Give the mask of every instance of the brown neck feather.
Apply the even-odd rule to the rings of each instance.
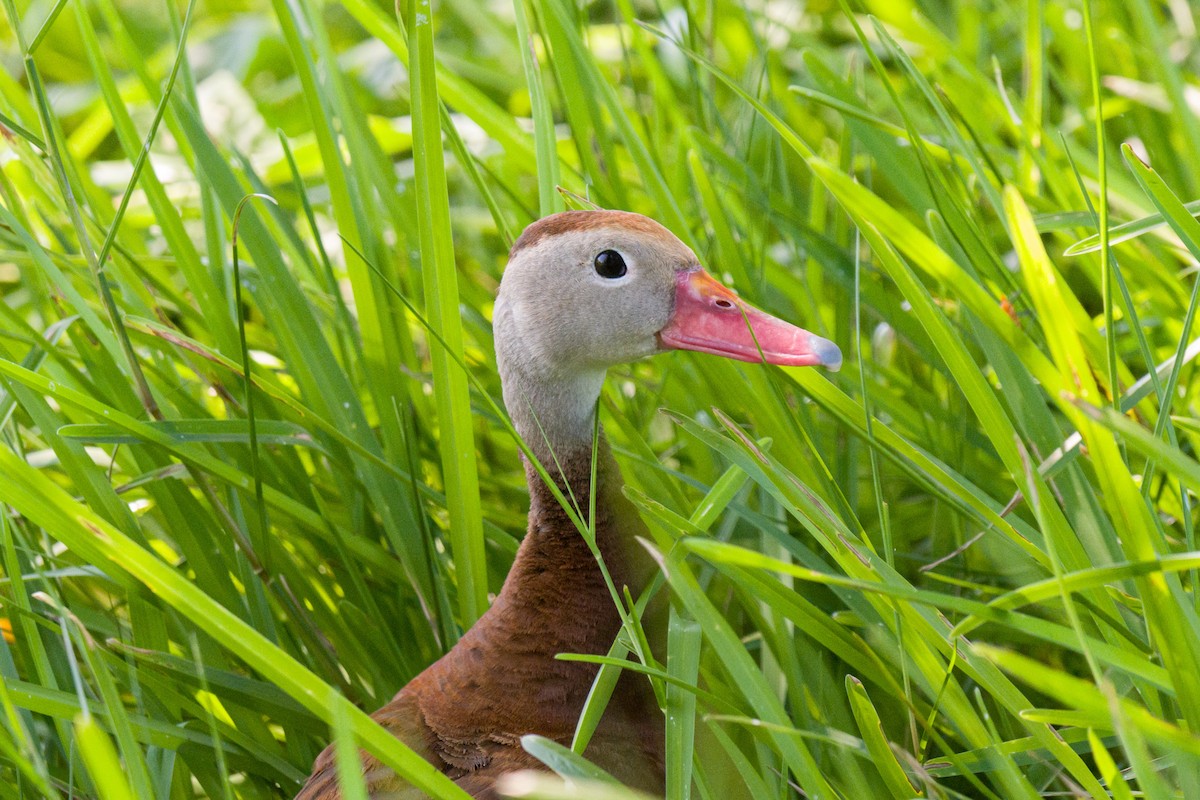
[[[463,718],[503,719],[503,729],[537,733],[568,742],[598,669],[594,664],[556,660],[557,653],[606,654],[620,631],[621,620],[596,561],[584,539],[534,469],[527,468],[532,499],[528,531],[499,596],[482,618],[438,664],[418,678],[415,693],[426,693],[426,686],[467,676],[467,683],[478,691],[471,695],[469,714],[463,711],[463,697],[448,705],[430,698],[422,710],[434,725],[461,726]],[[597,472],[596,541],[618,591],[627,584],[635,598],[649,579],[653,563],[634,537],[647,535],[643,522],[621,491],[621,479],[606,443],[601,445]],[[619,682],[605,718],[641,720],[637,725],[650,725],[647,741],[658,742],[654,698],[645,679],[627,673]],[[567,485],[586,513],[590,471],[590,448],[570,452],[559,448],[559,485],[565,493]],[[538,702],[527,702],[532,691]]]
[[[531,465],[525,464],[531,497],[528,531],[497,603],[515,613],[534,615],[550,630],[562,631],[578,652],[604,653],[611,644],[621,621],[593,553],[566,511]],[[653,565],[636,538],[649,536],[643,521],[622,492],[623,481],[606,441],[601,437],[597,461],[596,514],[595,527],[596,543],[617,591],[628,585],[635,598],[646,584]],[[588,516],[591,466],[590,448],[580,448],[556,453],[558,462],[543,463],[566,499],[579,507],[585,524]],[[547,645],[559,652],[564,642]]]

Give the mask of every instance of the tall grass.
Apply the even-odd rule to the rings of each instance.
[[[841,373],[758,367],[680,353],[614,370],[602,397],[602,419],[655,541],[673,611],[666,648],[636,667],[663,689],[670,797],[1200,798],[1200,656],[1196,331],[1200,130],[1197,22],[1188,3],[1117,3],[737,3],[400,2],[55,2],[4,0],[0,58],[0,622],[0,797],[275,797],[293,794],[326,742],[372,750],[434,798],[464,795],[365,716],[454,642],[498,590],[520,539],[528,499],[514,441],[490,400],[499,397],[488,315],[509,242],[529,220],[580,200],[654,215],[753,303],[835,339],[849,358]],[[569,750],[532,740],[527,747],[566,773],[595,776]],[[633,796],[620,790],[535,785],[527,796]]]

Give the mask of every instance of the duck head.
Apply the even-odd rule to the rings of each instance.
[[[572,211],[551,215],[530,225],[513,245],[494,311],[494,332],[506,406],[527,443],[544,438],[554,445],[591,437],[592,410],[608,367],[672,349],[694,350],[748,362],[840,368],[842,355],[834,343],[752,307],[704,271],[694,253],[663,226],[642,215],[616,211]]]

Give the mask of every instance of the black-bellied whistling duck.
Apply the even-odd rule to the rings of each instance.
[[[530,225],[513,245],[494,311],[495,344],[505,404],[517,430],[566,497],[575,497],[587,514],[596,404],[607,367],[671,349],[688,349],[751,362],[838,368],[842,358],[835,344],[749,306],[703,271],[694,253],[663,226],[639,214],[611,211],[573,211],[552,215]],[[520,737],[531,732],[568,744],[597,670],[593,665],[555,660],[557,653],[606,654],[622,623],[595,559],[581,535],[532,466],[525,464],[531,498],[528,531],[496,602],[449,652],[406,685],[374,718],[477,798],[495,798],[494,782],[504,773],[543,766],[521,748]],[[657,793],[663,789],[663,720],[646,679],[628,673],[621,678],[585,755],[628,785]],[[622,492],[619,471],[602,436],[597,462],[595,539],[615,584],[629,586],[635,597],[655,568],[634,537],[646,535],[644,524]],[[364,776],[373,799],[423,796],[369,756],[364,757]],[[341,797],[331,750],[324,751],[297,800],[333,800]]]

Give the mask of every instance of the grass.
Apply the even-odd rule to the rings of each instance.
[[[659,661],[633,636],[614,643],[609,665],[633,651],[666,707],[668,797],[1200,798],[1200,678],[1196,329],[1199,183],[1195,12],[1186,3],[823,3],[575,4],[550,1],[410,3],[198,0],[193,4],[2,2],[0,47],[0,548],[0,797],[279,797],[294,794],[324,744],[367,747],[437,799],[464,795],[366,717],[459,637],[499,588],[520,540],[528,500],[510,427],[499,411],[489,312],[511,238],[536,216],[585,202],[654,215],[751,302],[837,340],[848,360],[841,373],[758,367],[677,352],[613,371],[600,410],[634,500],[651,526],[673,609]],[[582,789],[526,781],[514,796],[631,798],[578,756],[604,701],[600,685],[572,749],[532,739],[525,746],[563,773],[601,782]]]

